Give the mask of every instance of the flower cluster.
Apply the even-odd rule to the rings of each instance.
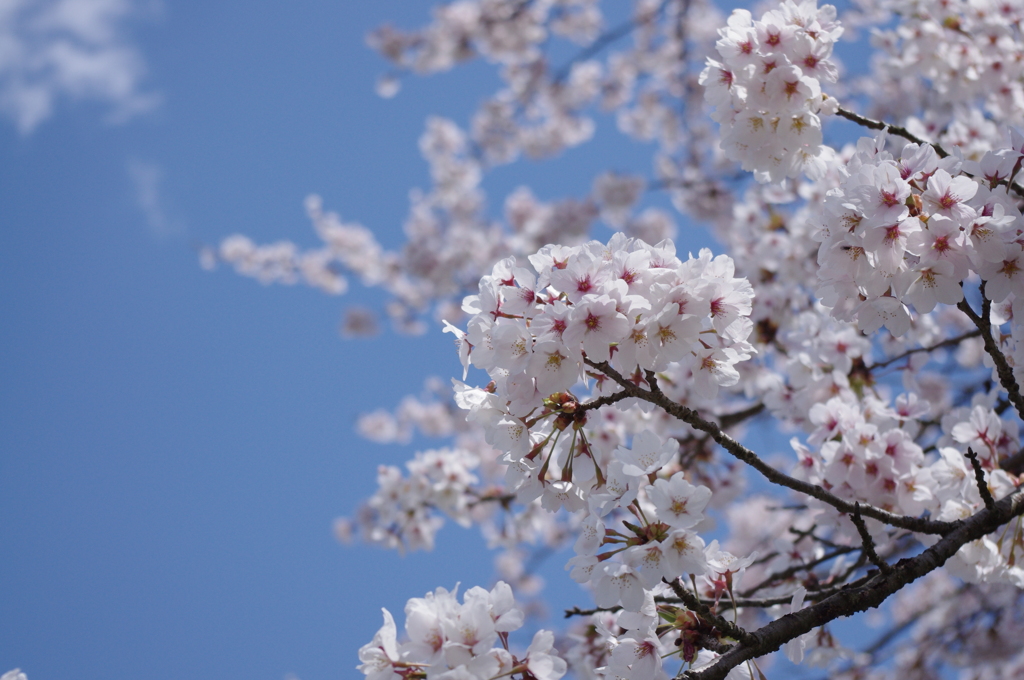
[[[909,303],[920,313],[931,312],[938,303],[955,304],[964,298],[960,285],[972,270],[986,280],[986,295],[994,302],[1003,302],[1011,292],[1024,290],[1024,251],[1018,241],[1019,212],[1001,182],[1010,176],[1022,155],[1013,149],[989,154],[974,167],[989,183],[988,187],[961,173],[961,162],[955,157],[940,158],[931,145],[906,144],[897,158],[885,150],[886,134],[862,139],[848,166],[848,176],[841,186],[827,197],[819,235],[819,294],[838,319],[858,319],[861,330],[869,334],[884,326],[896,337],[910,329]]]
[[[391,613],[383,609],[384,624],[371,641],[359,649],[360,669],[370,680],[486,680],[523,673],[537,680],[557,680],[565,674],[567,665],[553,650],[554,636],[550,631],[538,631],[524,654],[516,655],[509,650],[509,634],[524,625],[524,614],[516,605],[511,588],[505,582],[499,582],[490,592],[477,586],[466,591],[461,604],[457,601],[457,589],[450,592],[442,587],[422,598],[411,598],[406,605],[405,629],[408,640],[399,646],[397,639],[397,629]]]
[[[584,490],[609,480],[607,462],[596,459],[583,430],[587,411],[571,391],[590,369],[606,362],[640,382],[647,371],[687,368],[694,391],[710,400],[722,386],[734,385],[739,377],[734,365],[752,356],[749,315],[753,293],[748,281],[734,277],[731,259],[702,250],[699,257],[680,261],[670,241],[654,246],[616,234],[606,245],[593,242],[578,247],[548,246],[529,258],[532,269],[519,266],[513,257],[502,261],[480,283],[478,295],[468,297],[462,306],[471,316],[466,333],[449,324],[447,330],[457,335],[462,364],[487,370],[492,382],[485,390],[457,384],[457,403],[470,412],[469,419],[483,427],[487,441],[505,454],[513,487],[526,499],[557,490],[553,505],[578,506]]]
[[[413,550],[432,548],[435,534],[444,521],[433,510],[439,510],[465,527],[471,522],[468,515],[474,497],[471,492],[477,479],[471,472],[479,463],[479,459],[470,452],[458,448],[419,452],[405,465],[410,475],[404,476],[396,466],[380,466],[378,473],[378,490],[361,508],[358,518],[364,536],[368,541],[388,547]]]
[[[813,177],[824,173],[830,150],[822,144],[820,113],[835,112],[835,99],[823,99],[820,81],[836,82],[837,68],[830,60],[834,42],[842,34],[833,5],[817,7],[814,0],[797,3],[787,0],[778,8],[765,13],[760,20],[754,21],[748,10],[734,10],[716,45],[721,62],[709,58],[700,78],[707,101],[716,107],[712,116],[722,127],[722,147],[731,159],[739,162],[761,182],[775,182],[804,172]]]
[[[809,418],[815,425],[806,447],[794,438],[792,443],[800,459],[799,474],[845,499],[887,508],[904,515],[917,516],[926,511],[941,520],[952,521],[968,517],[984,507],[968,451],[973,451],[984,474],[986,487],[995,499],[1009,494],[1020,480],[1000,467],[1000,463],[1019,452],[1020,446],[1015,422],[1002,420],[990,405],[980,400],[971,407],[956,408],[942,416],[943,435],[937,440],[938,457],[926,457],[916,439],[932,408],[912,395],[902,395],[892,407],[875,399],[867,407],[854,401],[837,397],[812,407]],[[1024,588],[1024,570],[1016,564],[1024,555],[1024,541],[1017,532],[1011,536],[987,536],[965,545],[950,563],[950,568],[960,577],[970,581],[1010,582]],[[845,519],[827,507],[824,514],[854,541],[858,531]],[[887,540],[881,523],[867,524],[882,542]]]
[[[876,30],[872,41],[879,49],[870,78],[865,78],[862,87],[877,97],[877,112],[901,117],[916,115],[923,108],[943,117],[952,107],[961,108],[964,102],[979,101],[989,115],[1013,125],[1020,125],[1024,120],[1021,116],[1024,93],[1022,82],[1024,67],[1020,59],[1021,22],[1024,17],[1024,7],[1018,2],[1000,2],[996,0],[899,0],[877,4],[902,18],[893,26]]]

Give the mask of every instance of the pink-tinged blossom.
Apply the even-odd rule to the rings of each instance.
[[[639,577],[633,569],[625,564],[609,561],[602,564],[603,574],[594,586],[594,599],[596,604],[601,607],[609,607],[621,604],[624,609],[635,612],[640,610],[644,603],[644,588]]]
[[[733,365],[739,361],[739,354],[731,348],[704,348],[695,353],[693,373],[693,384],[695,392],[706,399],[714,399],[717,395],[720,387],[727,387],[737,384],[740,378],[739,373]]]
[[[993,410],[977,405],[972,408],[968,422],[960,422],[955,425],[950,433],[954,440],[962,444],[965,448],[972,448],[982,460],[988,459],[993,460],[996,455],[996,446],[1002,436],[1003,422]]]
[[[805,18],[770,12],[755,22],[747,10],[736,10],[716,46],[722,61],[708,59],[698,81],[705,87],[705,99],[715,107],[712,117],[722,126],[722,149],[730,159],[739,162],[761,182],[777,182],[804,172],[815,177],[823,176],[826,167],[823,161],[832,152],[821,145],[819,112],[823,112],[823,99],[818,78],[834,80],[836,68],[829,60],[835,33],[819,32],[802,24]]]
[[[688,482],[682,472],[677,472],[668,479],[656,479],[654,484],[646,488],[647,497],[654,504],[659,518],[673,528],[684,529],[692,528],[703,520],[703,511],[712,495],[712,491],[703,485],[695,486]]]
[[[573,309],[568,327],[563,334],[563,341],[570,346],[577,346],[581,343],[584,351],[591,360],[597,362],[607,361],[610,357],[610,347],[612,343],[617,343],[626,336],[630,328],[630,322],[617,310],[615,301],[606,295],[601,295],[581,300]]]
[[[865,166],[860,169],[859,186],[851,197],[858,200],[864,215],[871,225],[878,226],[901,222],[909,213],[906,201],[911,192],[909,184],[901,177],[899,169],[893,163],[885,163],[878,166]]]
[[[662,664],[661,651],[657,636],[652,633],[644,637],[630,637],[620,638],[619,642],[612,651],[607,673],[613,677],[629,678],[631,680],[654,680],[661,677]]]
[[[927,189],[922,195],[926,212],[940,214],[949,218],[963,226],[968,226],[977,214],[973,208],[966,204],[978,192],[978,184],[970,178],[961,175],[954,178],[946,170],[938,169],[928,180]]]
[[[864,333],[871,334],[877,331],[883,326],[887,328],[892,335],[898,337],[904,334],[910,329],[911,321],[909,312],[904,304],[898,299],[891,297],[880,297],[862,304],[859,308],[859,326]]]
[[[673,458],[678,452],[679,444],[674,438],[664,441],[656,434],[648,429],[634,436],[631,448],[619,447],[615,452],[615,457],[623,463],[623,474],[638,477],[652,473],[661,468]]]
[[[953,266],[952,275],[957,281],[961,281],[967,277],[970,261],[964,249],[965,237],[959,225],[952,220],[939,215],[932,215],[929,220],[925,229],[915,230],[907,236],[906,251],[919,256],[923,264],[934,262],[947,262]]]
[[[699,317],[687,314],[682,315],[676,312],[673,304],[647,325],[645,332],[650,348],[647,353],[651,357],[647,363],[640,363],[642,368],[657,370],[662,370],[673,363],[679,362],[693,351],[697,343],[702,324]],[[640,353],[637,360],[646,358]]]
[[[533,349],[528,366],[528,373],[536,379],[536,387],[541,395],[549,395],[567,390],[579,381],[581,374],[581,368],[578,360],[570,357],[571,352],[560,343],[553,340],[544,340],[537,342]]]
[[[705,573],[708,568],[707,555],[704,542],[697,533],[684,529],[677,529],[669,533],[662,543],[663,551],[669,572],[674,577],[690,574],[696,575]]]
[[[1005,249],[1002,261],[983,263],[978,272],[986,282],[986,294],[991,301],[997,303],[1002,302],[1012,293],[1019,296],[1024,292],[1024,250],[1019,246],[1014,244]]]
[[[530,672],[536,680],[557,680],[566,674],[567,668],[567,662],[558,656],[554,649],[554,635],[551,631],[539,630],[535,634],[526,654],[526,665]]]
[[[913,304],[918,313],[927,313],[932,311],[938,303],[954,305],[963,300],[963,292],[959,280],[954,277],[953,266],[949,261],[934,261],[927,264],[923,262],[917,266],[904,272],[902,276],[904,283],[905,291],[902,296],[903,300]]]
[[[399,680],[401,677],[395,669],[395,663],[401,661],[397,648],[397,630],[392,616],[387,609],[382,609],[384,620],[383,626],[375,635],[372,641],[359,649],[359,658],[362,664],[357,668],[367,676],[367,680]]]

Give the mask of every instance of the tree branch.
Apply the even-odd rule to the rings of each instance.
[[[878,567],[881,572],[885,574],[891,572],[892,568],[889,564],[879,557],[875,549],[874,542],[861,516],[859,503],[855,503],[855,511],[850,516],[852,521],[861,537],[863,549],[869,560]]]
[[[942,158],[946,157],[950,154],[940,146],[920,138],[910,132],[906,128],[867,118],[841,107],[836,111],[836,115],[840,116],[867,128],[878,130],[886,130],[911,142],[921,145],[928,145],[935,149],[936,153]]]
[[[753,452],[722,431],[718,425],[703,418],[694,411],[670,399],[661,391],[653,372],[648,372],[648,382],[651,386],[650,390],[643,389],[627,380],[606,362],[595,362],[585,357],[586,364],[603,372],[621,386],[627,394],[658,406],[674,417],[709,435],[730,454],[751,466],[772,482],[817,499],[835,508],[842,513],[853,513],[855,505],[838,497],[821,487],[789,476],[772,467],[763,461]],[[943,535],[958,527],[957,522],[942,522],[899,515],[865,504],[860,510],[862,514],[890,525],[916,532]]]
[[[712,612],[709,606],[705,604],[694,594],[688,591],[678,578],[670,581],[665,579],[681,602],[724,634],[733,639],[750,643],[754,642],[749,633],[742,628],[730,622],[726,619]]]
[[[841,555],[856,551],[859,548],[852,546],[843,546],[816,559],[799,565],[792,566],[769,575],[760,583],[740,593],[743,597],[748,597],[756,593],[762,589],[780,581],[783,581],[803,571],[809,570],[823,563],[831,560]]]
[[[847,616],[879,606],[890,596],[915,580],[940,567],[963,546],[988,534],[1012,519],[1024,513],[1024,491],[1019,487],[989,509],[982,510],[966,520],[932,546],[913,558],[904,559],[893,565],[889,573],[877,573],[862,585],[844,589],[814,605],[786,615],[750,634],[755,643],[740,642],[724,654],[712,666],[683,674],[687,680],[722,680],[731,669],[746,661],[777,650],[786,642],[838,618]]]
[[[920,145],[930,145],[942,159],[950,155],[946,150],[936,143],[924,140],[910,133],[906,128],[870,119],[840,107],[835,114],[870,129],[882,130],[886,129],[890,132],[907,140]],[[1016,184],[1010,184],[1008,180],[1000,180],[994,185],[1005,186],[1019,196],[1024,197],[1024,189]],[[974,178],[970,173],[962,172],[966,176]]]
[[[923,352],[931,352],[946,346],[955,345],[967,339],[980,336],[981,330],[974,330],[955,337],[944,340],[928,347],[922,347],[908,350],[898,355],[881,362],[875,363],[868,367],[868,370],[885,367],[913,354]]]
[[[995,503],[987,484],[984,471],[982,468],[976,452],[969,446],[965,457],[969,459],[974,472],[978,489],[986,508],[991,510]]]
[[[983,302],[982,314],[976,313],[965,298],[957,304],[957,308],[966,314],[979,330],[983,339],[985,349],[995,364],[1000,383],[1017,412],[1018,416],[1024,419],[1024,402],[1011,368],[992,336],[991,320],[990,316],[991,302],[985,294],[983,281],[981,290]]]

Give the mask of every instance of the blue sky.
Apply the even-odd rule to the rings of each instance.
[[[67,0],[64,9],[90,4],[103,10],[100,25],[76,36],[68,25],[36,30],[54,2],[18,4],[3,31],[23,37],[28,54],[45,55],[56,38],[81,45],[80,59],[107,55],[91,89],[69,90],[54,69],[22,74],[0,63],[0,89],[7,98],[0,124],[0,590],[0,671],[21,666],[31,680],[210,677],[312,680],[354,676],[357,650],[379,626],[381,605],[399,613],[407,599],[439,586],[490,584],[492,559],[475,533],[449,525],[434,553],[407,556],[334,542],[330,523],[372,492],[377,464],[404,462],[414,448],[370,444],[353,434],[358,413],[393,406],[432,373],[447,378],[460,372],[449,340],[436,328],[420,339],[385,334],[369,340],[341,341],[336,331],[343,310],[350,304],[380,304],[380,295],[357,289],[338,299],[302,287],[265,287],[224,270],[211,274],[199,268],[194,248],[242,231],[261,243],[283,238],[316,245],[301,203],[308,193],[321,193],[326,207],[371,227],[386,246],[398,246],[410,188],[427,185],[427,169],[415,147],[427,114],[448,115],[461,122],[494,85],[493,74],[482,64],[428,80],[409,80],[396,100],[380,100],[372,86],[387,65],[364,45],[364,33],[388,19],[409,29],[426,21],[430,3],[409,1],[272,3],[132,2],[126,0]],[[543,165],[527,163],[498,170],[489,181],[494,206],[519,183],[528,182],[542,199],[588,193],[593,176],[606,167],[646,172],[650,153],[610,139]],[[567,579],[557,602],[587,602]],[[42,99],[20,101],[10,93],[27,82]],[[128,89],[109,86],[126,77]]]

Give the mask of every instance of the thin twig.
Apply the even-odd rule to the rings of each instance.
[[[977,453],[969,446],[965,457],[969,459],[973,468],[978,489],[986,508],[990,510],[994,507],[995,502],[992,496],[985,479],[985,474],[979,461]]]
[[[956,345],[964,340],[980,336],[981,330],[974,330],[955,337],[944,340],[928,347],[922,347],[908,350],[898,355],[881,362],[875,363],[868,367],[868,370],[885,367],[913,354],[923,352],[931,352],[946,346]]]
[[[591,609],[584,610],[579,608],[578,606],[575,606],[571,609],[566,609],[564,612],[564,618],[570,618],[574,616],[587,616],[602,612],[613,612],[621,610],[621,606],[607,607],[598,607]]]
[[[551,80],[555,83],[561,83],[567,78],[573,65],[597,54],[609,45],[631,33],[639,24],[636,18],[631,18],[598,37],[589,45],[575,55],[559,68]],[[664,0],[651,17],[655,18],[665,10],[669,0]]]
[[[874,542],[861,515],[859,503],[855,503],[855,511],[850,516],[861,538],[863,549],[869,560],[884,574],[891,572],[892,568],[889,564],[879,557],[875,549]]]
[[[836,113],[840,116],[867,128],[878,130],[886,130],[911,142],[921,145],[930,145],[942,159],[946,157],[950,154],[940,146],[936,144],[929,142],[914,135],[906,128],[871,119],[865,117],[840,107]]]
[[[720,425],[723,429],[727,429],[746,420],[759,414],[765,410],[765,405],[762,401],[738,412],[729,413],[718,416],[718,420]]]
[[[972,308],[965,298],[957,304],[958,309],[965,313],[981,332],[985,349],[995,364],[1000,383],[1017,412],[1018,416],[1024,419],[1024,401],[1012,369],[993,338],[990,314],[991,302],[985,294],[985,285],[983,281],[981,288],[983,307],[980,315]]]
[[[912,134],[906,128],[867,118],[840,107],[837,111],[837,115],[868,128],[879,130],[885,130],[919,145],[930,145],[942,159],[951,154],[938,144],[924,140]],[[1006,179],[990,183],[990,187],[1003,186],[1011,190],[1019,196],[1024,197],[1024,187],[1011,183]],[[974,178],[971,173],[961,171],[961,174]]]
[[[860,549],[852,546],[843,546],[838,549],[824,555],[807,563],[792,566],[769,575],[760,583],[741,592],[741,596],[748,597],[762,589],[780,581],[784,581],[803,571],[807,571],[823,563],[833,559],[841,555],[850,553]]]
[[[612,404],[630,397],[630,395],[628,395],[623,392],[618,392],[612,394],[603,396],[581,404],[580,406],[580,410],[585,411],[596,409],[606,405]]]
[[[735,600],[716,600],[709,598],[700,598],[701,603],[708,606],[718,606],[725,610],[730,610],[734,608],[768,608],[776,606],[790,604],[793,598],[792,593],[788,595],[764,598],[735,598]],[[867,582],[869,575],[849,583],[841,583],[821,588],[817,590],[809,589],[804,601],[814,602],[826,599],[845,588],[857,586]],[[656,597],[654,601],[677,604],[683,602],[677,598],[664,598]]]

